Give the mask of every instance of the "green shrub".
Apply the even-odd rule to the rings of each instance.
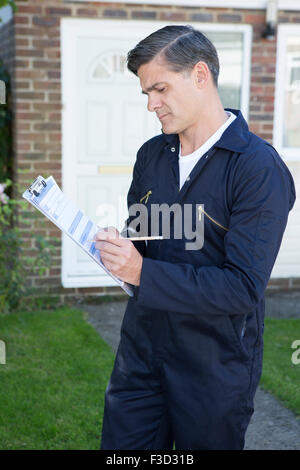
[[[30,224],[31,222],[24,219],[21,213],[28,208],[26,201],[11,199],[4,191],[12,185],[11,180],[7,179],[5,183],[0,183],[0,312],[4,313],[8,313],[18,308],[22,297],[31,295],[36,293],[34,289],[28,286],[28,273],[43,275],[50,260],[51,253],[54,248],[53,244],[45,240],[42,236],[33,234],[32,237],[35,241],[36,252],[36,256],[26,256],[26,253],[19,224]]]

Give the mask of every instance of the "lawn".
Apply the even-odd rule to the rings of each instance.
[[[104,403],[104,392],[113,366],[114,354],[93,328],[84,320],[82,311],[65,307],[56,310],[30,313],[22,313],[0,316],[0,338],[6,344],[6,364],[0,364],[0,449],[98,449],[100,444],[100,436]]]
[[[264,341],[265,346],[264,351],[263,372],[260,384],[262,388],[270,392],[280,400],[286,407],[290,409],[300,418],[300,364],[293,364],[291,359],[293,354],[296,350],[291,348],[291,344],[296,340],[300,340],[300,319],[280,319],[267,317],[265,320]]]
[[[67,307],[54,310],[29,313],[22,313],[0,316],[0,340],[4,341],[6,346],[6,364],[0,364],[0,449],[99,449],[104,403],[104,392],[113,366],[114,354],[91,325],[86,322],[83,312]],[[261,386],[270,392],[300,417],[300,365],[292,364],[291,357],[294,350],[290,347],[293,341],[300,338],[300,319],[290,319],[286,320],[265,318],[265,334],[264,365]]]

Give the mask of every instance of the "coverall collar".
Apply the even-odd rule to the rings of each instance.
[[[219,140],[214,144],[214,148],[215,147],[226,149],[235,152],[243,152],[246,148],[248,144],[249,138],[249,129],[247,123],[244,118],[240,110],[233,109],[229,108],[225,108],[225,111],[229,111],[236,115],[237,117],[224,132]],[[176,146],[176,148],[179,143],[179,139],[178,134],[163,134],[163,135],[168,144],[172,144]]]

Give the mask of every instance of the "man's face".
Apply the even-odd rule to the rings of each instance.
[[[198,120],[200,94],[195,79],[195,73],[186,71],[181,73],[171,71],[165,63],[155,58],[150,62],[139,67],[138,74],[142,90],[148,97],[148,111],[155,112],[162,125],[163,132],[167,134],[183,132],[194,125]]]

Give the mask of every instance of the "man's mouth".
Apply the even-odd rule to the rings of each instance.
[[[165,113],[167,114],[160,115],[158,116],[159,120],[161,120],[165,118],[169,113]]]

